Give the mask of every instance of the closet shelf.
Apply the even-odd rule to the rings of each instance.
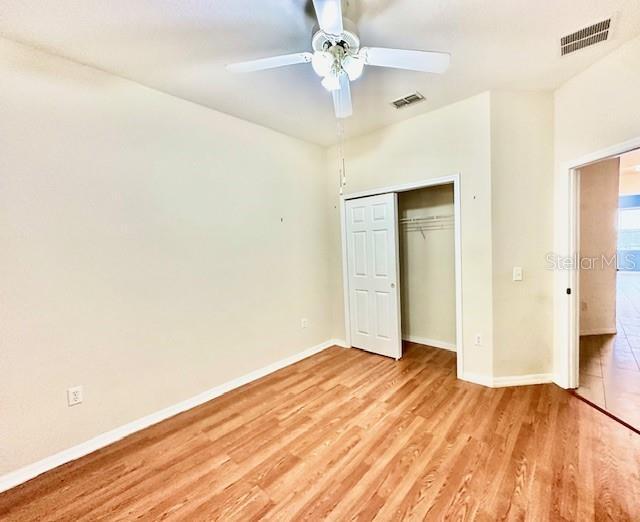
[[[423,224],[430,223],[449,222],[454,219],[454,215],[434,215],[432,216],[426,216],[406,218],[402,218],[398,221],[402,224]]]

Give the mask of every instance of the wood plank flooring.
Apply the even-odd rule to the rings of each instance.
[[[617,317],[617,335],[601,335],[581,336],[580,341],[580,385],[576,393],[604,409],[618,418],[640,430],[640,273],[619,271],[617,277],[616,313]]]
[[[640,520],[640,437],[555,385],[492,389],[455,380],[455,353],[407,343],[404,358],[398,362],[354,349],[332,348],[39,477],[0,496],[0,519],[5,520],[349,520],[440,520],[444,519],[503,520]]]

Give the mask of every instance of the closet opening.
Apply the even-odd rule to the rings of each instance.
[[[350,346],[397,359],[417,353],[424,359],[424,350],[431,351],[426,358],[455,368],[458,377],[463,377],[461,254],[460,250],[461,236],[460,218],[461,212],[459,174],[416,183],[341,196],[341,213],[346,343]]]
[[[429,347],[447,351],[449,353],[434,353],[434,357],[445,361],[451,359],[456,350],[456,319],[454,186],[450,183],[398,193],[398,209],[401,328],[404,354],[412,349]]]

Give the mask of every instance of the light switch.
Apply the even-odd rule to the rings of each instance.
[[[517,267],[513,267],[513,281],[522,281],[523,279],[523,271],[522,267],[521,267],[515,266]]]

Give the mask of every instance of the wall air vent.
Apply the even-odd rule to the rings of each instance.
[[[400,109],[408,106],[425,100],[424,96],[418,92],[416,92],[411,94],[393,101],[391,103],[396,109]]]
[[[577,31],[561,38],[561,56],[565,55],[606,40],[608,39],[611,26],[611,19],[608,19]]]

